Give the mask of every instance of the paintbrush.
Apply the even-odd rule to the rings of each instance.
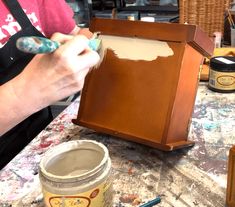
[[[161,202],[161,199],[159,195],[158,197],[157,197],[154,199],[150,201],[149,201],[146,203],[138,207],[151,207],[155,205],[156,205]]]
[[[228,20],[231,27],[231,28],[235,28],[235,24],[234,23],[233,18],[228,8],[227,10],[228,16]]]
[[[60,43],[43,37],[33,36],[24,36],[26,37],[21,37],[17,40],[16,45],[16,46],[19,50],[24,52],[27,53],[35,54],[46,53],[50,53],[56,50],[62,44]],[[96,38],[93,38],[89,40],[88,45],[91,49],[95,51],[99,50],[101,42],[102,41]]]

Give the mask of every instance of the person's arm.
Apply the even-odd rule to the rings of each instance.
[[[70,36],[72,35],[63,35],[58,33],[52,36],[52,40],[58,41],[63,43],[56,51],[50,54],[44,54],[36,55],[21,73],[13,79],[1,86],[0,87],[0,135],[1,135],[35,112],[55,102],[71,95],[80,90],[83,86],[84,79],[89,70],[89,68],[95,65],[99,60],[99,56],[96,52],[92,51],[88,48],[88,39],[82,35]]]

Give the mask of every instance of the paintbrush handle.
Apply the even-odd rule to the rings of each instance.
[[[60,45],[60,43],[46,38],[35,36],[26,36],[18,39],[16,43],[16,47],[20,50],[27,53],[35,54],[46,53],[50,53],[56,50]]]
[[[161,202],[161,198],[159,196],[154,199],[138,207],[151,207]]]
[[[16,43],[16,47],[20,50],[26,53],[36,54],[45,53],[50,53],[56,50],[60,45],[60,43],[56,41],[53,41],[49,39],[43,37],[33,36],[26,36],[18,39]],[[98,39],[92,39],[90,40],[89,41],[88,46],[93,50],[97,51],[99,49],[100,45],[100,40]]]

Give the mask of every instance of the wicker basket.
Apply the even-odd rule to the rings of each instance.
[[[230,0],[179,0],[180,14],[180,23],[184,23],[193,24],[199,25],[201,29],[203,29],[208,35],[212,37],[214,32],[222,32],[223,35],[224,27],[224,19],[226,11],[229,7]]]

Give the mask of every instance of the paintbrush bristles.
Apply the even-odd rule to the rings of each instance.
[[[91,39],[95,45],[94,45],[96,48],[95,52],[96,51],[97,51],[100,57],[100,58],[99,62],[92,68],[94,69],[98,68],[103,60],[105,54],[104,53],[106,52],[102,51],[105,49],[102,46],[102,38],[101,40],[100,35],[101,33],[99,32],[94,32],[94,33]],[[95,39],[95,43],[94,41]]]
[[[100,57],[100,59],[98,63],[94,66],[95,69],[98,68],[103,61],[105,54],[106,56],[107,49],[104,48],[102,44],[102,40],[100,40],[100,42],[99,49],[97,51]]]
[[[235,24],[234,23],[233,18],[229,10],[230,9],[227,9],[228,15],[228,20],[231,28],[235,28]]]

